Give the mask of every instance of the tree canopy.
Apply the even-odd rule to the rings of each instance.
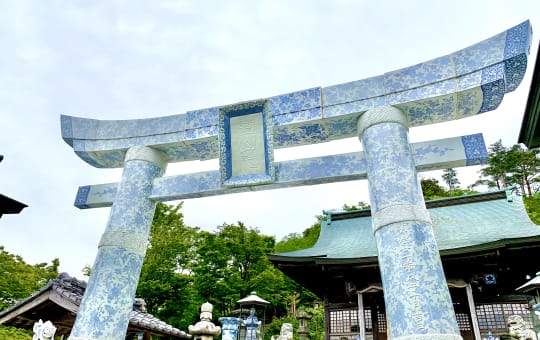
[[[448,186],[449,186],[449,190],[447,190],[442,186],[440,185],[438,180],[434,178],[424,178],[420,180],[422,190],[425,201],[430,200],[466,195],[478,193],[477,191],[466,189],[462,189],[458,187],[459,181],[457,181],[457,171],[454,169],[447,169],[443,172],[443,176],[447,175],[448,182],[445,180]]]
[[[241,222],[220,225],[212,232],[186,226],[180,211],[182,204],[174,206],[158,203],[150,234],[150,243],[143,265],[136,295],[145,299],[148,311],[163,320],[183,330],[198,321],[200,304],[208,301],[214,305],[214,318],[234,315],[238,306],[236,302],[254,291],[272,304],[266,311],[267,321],[274,317],[286,316],[291,306],[290,295],[295,292],[300,295],[305,303],[315,300],[315,296],[301,287],[278,270],[270,263],[266,255],[275,251],[275,238],[261,234],[258,229],[247,226]]]
[[[33,332],[31,331],[9,326],[0,325],[0,339],[13,340],[32,340],[33,338]]]
[[[51,264],[41,263],[34,265],[27,264],[21,256],[12,254],[6,251],[3,246],[0,246],[0,310],[3,310],[20,300],[28,297],[33,293],[42,288],[49,280],[58,277],[59,258],[52,259]]]
[[[482,169],[481,173],[484,178],[479,179],[476,184],[485,184],[491,188],[496,188],[500,190],[515,185],[519,193],[528,196],[532,195],[540,190],[540,150],[536,149],[528,150],[520,145],[516,144],[509,148],[504,146],[500,140],[489,146],[489,155],[487,161],[487,166]]]
[[[442,178],[443,180],[448,186],[449,191],[451,192],[458,188],[458,186],[460,182],[457,177],[457,171],[452,168],[448,168],[443,170]]]

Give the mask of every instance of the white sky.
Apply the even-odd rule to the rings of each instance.
[[[99,119],[129,119],[162,116],[281,94],[318,86],[328,86],[374,76],[448,54],[492,36],[530,18],[534,32],[530,61],[536,56],[540,26],[540,0],[488,1],[378,1],[312,0],[280,1],[43,1],[9,0],[0,2],[0,153],[6,157],[0,165],[0,192],[29,205],[20,215],[4,215],[0,220],[0,244],[32,264],[60,258],[61,270],[81,278],[83,265],[93,263],[99,239],[105,228],[109,208],[79,210],[72,206],[78,186],[120,181],[120,170],[96,169],[83,162],[61,138],[59,116],[63,114]],[[212,231],[219,224],[241,221],[279,239],[292,232],[301,232],[315,221],[314,216],[326,210],[369,200],[365,180],[341,183],[186,200],[183,209],[186,224]],[[488,145],[501,138],[505,146],[516,143],[529,89],[533,66],[532,62],[519,89],[507,95],[498,110],[461,121],[411,129],[411,142],[483,132]],[[323,146],[276,153],[276,160],[333,152],[340,153],[360,149],[359,141],[352,139]],[[217,168],[216,161],[177,164],[169,167],[168,174]],[[463,187],[476,181],[478,168],[457,169]]]

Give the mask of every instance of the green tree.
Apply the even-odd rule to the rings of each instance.
[[[431,178],[427,178],[420,181],[423,194],[425,200],[430,200],[442,198],[449,196],[445,189],[439,183],[437,179]]]
[[[326,215],[318,215],[314,217],[318,220],[308,228],[301,233],[293,233],[286,236],[286,237],[276,244],[275,249],[275,253],[281,253],[304,249],[312,247],[318,240],[321,228],[321,224],[326,220]]]
[[[457,187],[450,191],[447,191],[444,187],[439,184],[438,180],[431,178],[426,179],[421,179],[421,185],[423,194],[426,201],[450,197],[462,196],[467,195],[479,193],[477,191],[466,189],[457,188]]]
[[[19,300],[26,298],[43,287],[48,281],[57,277],[58,273],[59,259],[52,259],[51,264],[41,263],[34,265],[27,264],[21,256],[12,254],[6,251],[3,246],[0,246],[0,311],[14,304]]]
[[[527,150],[523,148],[518,143],[509,149],[507,153],[508,161],[512,167],[511,169],[512,173],[510,177],[513,183],[520,186],[521,192],[525,195],[530,196],[537,190],[538,184],[540,181],[540,176],[538,176],[540,172],[540,155],[539,157],[540,150],[537,149]]]
[[[238,306],[235,302],[255,291],[258,295],[271,302],[266,311],[267,319],[286,315],[290,305],[288,297],[291,292],[297,291],[307,300],[313,300],[314,296],[275,268],[269,261],[266,255],[275,251],[274,247],[275,241],[273,237],[261,235],[258,229],[245,226],[241,221],[236,224],[225,224],[219,227],[215,233],[203,231],[197,247],[197,258],[194,262],[193,268],[194,286],[201,301],[210,301],[214,306],[214,317],[230,316]]]
[[[0,339],[11,340],[32,340],[33,336],[33,332],[26,330],[8,326],[0,325]]]
[[[150,240],[137,289],[137,296],[144,298],[148,311],[165,321],[182,329],[186,329],[198,316],[198,301],[193,301],[196,296],[193,286],[193,277],[191,267],[194,257],[193,249],[198,239],[197,229],[184,226],[183,216],[180,211],[182,203],[175,206],[158,203],[151,228]]]
[[[460,183],[457,177],[457,171],[452,168],[448,168],[443,170],[442,178],[443,180],[448,186],[450,192],[454,191]]]
[[[524,204],[528,214],[530,218],[535,224],[540,225],[540,192],[538,192],[530,196],[524,198]]]
[[[221,241],[215,233],[203,231],[200,234],[200,240],[197,245],[196,258],[193,265],[193,270],[194,286],[201,302],[208,301],[214,305],[214,317],[224,316],[228,316],[235,307],[236,301],[241,298],[236,289],[238,282],[237,278],[229,277],[232,265],[229,253],[225,250]]]
[[[324,340],[325,336],[324,319],[325,317],[323,308],[315,308],[309,307],[305,310],[312,317],[308,323],[310,332],[309,339],[316,340]]]
[[[252,281],[257,274],[267,268],[270,264],[265,254],[272,252],[274,248],[275,242],[273,237],[260,235],[258,229],[250,228],[246,227],[241,221],[237,225],[227,224],[218,227],[217,237],[222,246],[222,250],[227,253],[230,258],[230,262],[228,268],[231,275],[236,276],[241,285],[237,287],[241,296],[244,296],[257,288]]]
[[[150,243],[143,266],[137,292],[138,296],[145,299],[148,311],[165,321],[181,329],[185,329],[199,320],[199,309],[202,303],[208,301],[214,305],[214,319],[223,316],[231,316],[238,306],[236,302],[253,291],[257,291],[258,295],[271,302],[266,314],[267,318],[286,316],[290,308],[290,294],[297,291],[299,300],[309,304],[317,298],[273,266],[265,255],[275,252],[275,237],[261,235],[258,229],[245,226],[242,222],[220,225],[214,233],[184,226],[181,205],[173,206],[158,203],[150,235]],[[312,228],[304,234],[315,241],[319,233]]]
[[[489,152],[487,162],[488,165],[480,171],[482,175],[492,179],[485,182],[489,187],[495,187],[499,190],[507,187],[510,180],[508,175],[511,167],[508,161],[507,153],[507,149],[503,146],[501,140],[499,140],[491,145],[488,149]]]
[[[348,204],[344,204],[341,208],[345,211],[351,211],[369,209],[370,207],[371,206],[363,201],[360,201],[357,205],[353,205],[349,206]]]
[[[538,186],[540,182],[540,160],[539,155],[540,151],[535,149],[531,150],[524,149],[521,145],[517,144],[509,148],[504,147],[500,140],[490,146],[488,159],[487,161],[488,165],[481,170],[481,175],[488,177],[477,180],[477,184],[486,184],[490,187],[495,187],[500,190],[513,185],[517,186],[523,195],[531,196],[534,192],[538,191]]]

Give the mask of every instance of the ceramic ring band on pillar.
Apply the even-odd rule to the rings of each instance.
[[[357,130],[360,137],[365,130],[372,126],[383,123],[392,123],[392,122],[400,124],[408,128],[408,118],[406,114],[400,109],[396,107],[390,106],[385,106],[368,110],[360,116],[357,122]]]
[[[99,243],[98,248],[105,247],[117,247],[122,248],[133,253],[144,256],[146,252],[148,245],[148,236],[144,234],[136,234],[123,231],[111,231],[105,231],[102,236]]]
[[[149,147],[143,146],[135,146],[128,149],[126,153],[125,159],[124,161],[125,163],[132,160],[141,160],[150,162],[156,165],[162,169],[162,171],[165,171],[167,164],[167,156],[162,152],[158,150]]]
[[[398,204],[400,205],[395,205],[384,208],[372,213],[372,223],[373,233],[385,226],[396,223],[407,221],[421,221],[432,224],[432,221],[430,215],[424,205]]]

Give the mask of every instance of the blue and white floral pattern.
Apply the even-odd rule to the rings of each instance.
[[[373,227],[377,243],[378,255],[390,333],[392,338],[424,336],[425,339],[436,339],[459,338],[459,331],[434,235],[431,221],[425,207],[412,150],[408,138],[408,127],[399,122],[399,110],[394,108],[369,110],[358,125],[366,158],[371,207],[373,218]],[[382,122],[379,116],[388,117],[389,123]],[[451,150],[438,150],[443,154]]]
[[[332,155],[279,162],[274,163],[275,173],[273,182],[262,185],[244,187],[240,186],[231,187],[222,185],[222,171],[211,171],[155,178],[150,199],[161,201],[179,200],[257,190],[264,190],[363,179],[367,178],[365,158],[361,151],[352,153]],[[481,134],[415,143],[411,145],[417,171],[427,171],[438,170],[451,167],[460,167],[470,165],[485,164],[487,157],[487,150]],[[119,183],[111,183],[80,187],[75,202],[75,206],[82,209],[111,206]]]
[[[153,180],[163,174],[165,164],[156,164],[148,160],[142,160],[139,156],[135,159],[127,159],[121,181],[116,191],[116,196],[109,218],[93,267],[93,272],[81,304],[71,335],[74,338],[111,339],[124,339],[143,260],[145,255],[147,241],[156,203],[148,198],[152,190]],[[163,160],[164,156],[157,151],[147,148],[142,150],[152,160]],[[164,163],[160,161],[155,163]]]
[[[274,148],[280,148],[317,143],[350,137],[355,122],[362,113],[373,108],[390,105],[398,107],[408,114],[411,127],[459,119],[497,109],[505,94],[517,88],[525,73],[532,34],[530,24],[527,20],[514,28],[452,54],[375,77],[327,87],[317,87],[267,98],[269,123],[268,130],[273,137]],[[218,138],[219,132],[219,111],[229,106],[223,106],[191,111],[183,114],[155,118],[120,121],[103,121],[65,116],[61,117],[62,137],[83,160],[96,167],[122,167],[124,151],[133,146],[149,146],[160,150],[166,154],[171,162],[218,158],[220,154]],[[256,103],[258,100],[242,104]]]

